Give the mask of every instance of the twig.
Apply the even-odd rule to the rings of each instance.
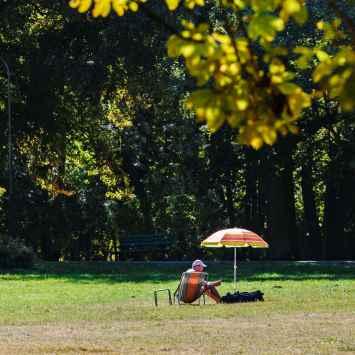
[[[331,8],[333,8],[337,16],[339,16],[350,31],[353,46],[355,47],[355,23],[353,19],[349,16],[343,12],[344,11],[340,8],[335,0],[329,0],[328,3]]]
[[[139,5],[143,13],[149,18],[166,29],[169,33],[173,34],[182,39],[186,41],[190,41],[196,43],[204,43],[204,41],[202,40],[196,40],[192,38],[186,38],[182,36],[178,29],[173,26],[169,23],[162,17],[160,16],[145,4],[143,3]]]

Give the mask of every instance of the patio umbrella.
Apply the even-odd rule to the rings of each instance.
[[[263,240],[260,236],[253,232],[245,229],[237,228],[231,228],[229,229],[219,230],[201,242],[201,246],[206,247],[216,248],[225,247],[230,248],[234,248],[234,290],[236,291],[236,248],[246,247],[261,248],[267,248],[269,247],[268,243]]]

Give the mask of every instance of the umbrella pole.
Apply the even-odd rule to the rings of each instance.
[[[236,275],[237,271],[236,258],[236,248],[234,248],[234,292],[236,292]]]

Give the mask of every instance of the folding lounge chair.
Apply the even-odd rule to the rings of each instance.
[[[185,303],[191,303],[198,300],[200,304],[200,297],[203,296],[203,300],[205,305],[205,295],[204,293],[205,289],[205,285],[207,281],[208,277],[208,273],[198,272],[184,272],[181,277],[181,279],[178,287],[174,293],[174,301],[177,300],[178,304]]]

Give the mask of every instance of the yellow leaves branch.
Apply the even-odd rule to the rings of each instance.
[[[213,132],[217,131],[223,124],[227,123],[231,126],[239,129],[239,140],[245,144],[249,144],[258,150],[264,143],[272,144],[276,141],[278,133],[283,134],[297,131],[295,123],[301,115],[302,110],[310,105],[310,97],[297,85],[291,82],[294,76],[276,55],[269,51],[270,61],[268,73],[259,69],[250,50],[249,39],[241,37],[234,39],[231,33],[225,34],[208,30],[207,23],[196,26],[191,23],[184,23],[183,38],[172,36],[168,42],[168,54],[173,57],[181,56],[185,58],[186,66],[191,75],[196,78],[198,87],[207,85],[207,87],[193,92],[187,101],[187,107],[196,113],[196,117],[199,122],[206,122],[208,129]],[[196,37],[202,41],[198,43],[187,42],[188,38]],[[273,53],[284,53],[283,49],[278,49]]]
[[[128,11],[136,12],[142,4],[148,0],[69,0],[69,6],[77,10],[81,13],[85,13],[92,9],[92,15],[95,17],[100,17],[98,16],[107,17],[110,13],[112,9],[118,16],[122,16]],[[197,6],[205,6],[205,0],[184,0],[184,6],[188,9],[193,10]],[[183,2],[180,0],[165,0],[166,5],[170,11],[175,11],[179,6]]]
[[[0,198],[6,193],[6,189],[0,186]]]
[[[93,17],[100,17],[98,16],[106,17],[109,15],[112,9],[115,11],[118,16],[122,16],[128,11],[136,12],[139,8],[139,4],[145,2],[145,0],[136,0],[138,1],[130,0],[70,0],[69,5],[70,7],[75,8],[81,13],[88,12],[91,8]]]
[[[323,40],[320,46],[311,48],[303,47],[298,47],[293,51],[301,56],[295,62],[301,69],[305,69],[309,68],[312,61],[315,57],[317,62],[314,67],[312,74],[313,82],[318,85],[319,90],[316,92],[316,96],[323,96],[325,92],[332,99],[338,100],[342,109],[346,111],[351,111],[355,109],[355,98],[353,94],[355,91],[355,48],[348,45],[337,46],[337,52],[331,54],[326,51],[327,46],[345,38],[345,34],[340,30],[341,20],[338,17],[331,22],[319,21],[317,24],[317,29],[323,32]]]
[[[355,109],[355,99],[354,95],[355,89],[355,50],[350,47],[343,47],[333,56],[324,56],[324,59],[318,64],[313,73],[313,81],[319,84],[321,88],[329,93],[329,97],[333,99],[339,99],[342,108],[346,111],[350,111]]]
[[[301,26],[307,19],[308,14],[305,0],[222,0],[219,6],[231,9],[238,19],[240,27],[238,31],[233,31],[227,25],[224,32],[217,31],[207,24],[196,25],[186,21],[182,23],[183,31],[178,31],[159,17],[144,4],[146,0],[71,0],[69,5],[81,12],[92,10],[94,16],[107,16],[113,9],[120,17],[128,11],[137,11],[139,7],[149,16],[156,21],[160,21],[172,34],[167,43],[168,55],[173,58],[183,57],[188,71],[195,80],[199,89],[192,92],[186,103],[187,107],[195,112],[198,122],[205,122],[210,130],[214,132],[226,123],[239,130],[239,140],[258,149],[264,144],[273,144],[279,134],[295,133],[297,129],[297,121],[302,117],[302,111],[311,105],[311,95],[303,91],[301,87],[293,82],[294,76],[288,69],[282,58],[287,59],[288,49],[274,46],[278,34],[284,31],[290,18]],[[309,68],[310,63],[317,61],[313,74],[313,82],[329,92],[332,98],[338,98],[343,108],[349,110],[355,108],[355,99],[351,95],[355,90],[355,53],[353,48],[342,46],[334,56],[329,55],[325,49],[320,46],[316,48],[298,47],[293,51],[299,56],[295,63],[302,69]],[[337,19],[331,23],[319,22],[318,27],[324,34],[324,43],[328,43],[344,37],[339,28],[341,21]],[[182,5],[191,10],[198,6],[204,6],[204,0],[164,0],[169,10],[174,11]],[[262,55],[253,53],[252,48],[256,42],[262,50]],[[242,18],[241,10],[248,14]],[[342,19],[347,17],[342,13]]]

